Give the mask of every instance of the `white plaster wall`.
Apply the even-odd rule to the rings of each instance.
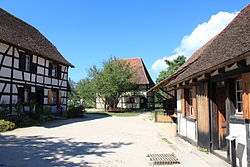
[[[34,82],[35,82],[35,79],[36,75],[34,74],[32,74],[31,81]]]
[[[19,79],[22,80],[23,79],[22,76],[22,72],[18,70],[13,70],[13,78]]]
[[[39,83],[43,83],[43,77],[41,76],[37,76],[37,82]]]
[[[45,76],[48,76],[48,69],[45,69]]]
[[[196,141],[196,122],[192,122],[187,120],[186,125],[187,123],[187,128],[186,126],[187,130],[187,137],[195,141]]]
[[[14,59],[14,66],[15,68],[19,68],[19,60],[18,59]]]
[[[42,65],[43,67],[45,64],[45,59],[41,57],[38,57],[38,64]]]
[[[2,95],[2,96],[0,100],[0,104],[10,104],[10,96],[6,95]]]
[[[4,93],[10,93],[10,84],[6,84],[6,86],[4,90]]]
[[[35,63],[36,63],[37,59],[37,56],[35,55],[33,55],[33,59],[32,62]]]
[[[46,61],[46,67],[49,67],[49,62],[51,61],[47,60]]]
[[[234,124],[230,123],[229,128],[229,134],[233,136],[239,136],[236,140],[236,148],[237,146],[237,144],[240,143],[244,145],[245,145],[245,147],[242,159],[242,167],[247,167],[247,152],[246,135],[246,126],[242,124]],[[237,158],[237,166],[239,166],[239,161]],[[237,148],[235,149],[237,150]]]
[[[4,65],[11,67],[12,67],[12,57],[6,56],[5,57],[3,62],[3,66]]]
[[[7,77],[9,77],[10,79],[11,75],[11,69],[9,68],[1,67],[0,74],[0,76]]]
[[[56,79],[52,79],[52,85],[58,85],[58,80]]]
[[[10,47],[10,48],[7,54],[12,55],[13,51],[13,47]]]
[[[5,44],[0,42],[0,52],[5,53],[8,48],[8,45]]]
[[[37,66],[37,74],[41,74],[44,75],[44,68],[43,67]]]
[[[14,85],[16,84],[12,85],[12,93],[18,93],[18,91],[16,85]]]
[[[15,52],[14,56],[18,58],[19,58],[19,53],[15,47]]]
[[[45,84],[50,84],[51,82],[51,78],[45,77]]]
[[[0,83],[0,92],[4,91],[3,90],[3,88],[5,84],[4,83]]]
[[[25,72],[24,73],[24,80],[26,81],[30,81],[30,75],[32,74]]]
[[[63,81],[62,84],[63,87],[67,87],[67,81]]]

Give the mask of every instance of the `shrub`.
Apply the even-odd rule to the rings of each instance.
[[[68,110],[67,111],[67,117],[70,118],[75,118],[82,117],[84,113],[84,107],[82,106],[73,107],[75,106],[69,106]]]
[[[3,132],[14,129],[15,128],[15,124],[13,122],[2,120],[0,120],[0,132]]]

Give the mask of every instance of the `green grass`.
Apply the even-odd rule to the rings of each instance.
[[[113,116],[126,117],[136,116],[140,115],[140,113],[132,112],[111,112],[97,111],[87,111],[84,113],[89,114],[100,114],[109,116]]]
[[[167,139],[167,138],[163,138],[161,139],[169,144],[174,144]]]
[[[198,150],[207,154],[211,153],[210,152],[209,150],[201,147],[198,147]]]

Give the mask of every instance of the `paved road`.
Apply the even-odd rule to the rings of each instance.
[[[195,165],[196,166],[208,166],[206,162],[199,158],[200,155],[192,155],[193,146],[189,146],[190,150],[183,151],[180,145],[176,146],[181,142],[172,137],[170,137],[176,145],[165,142],[161,140],[162,136],[166,129],[165,124],[154,124],[149,118],[150,114],[144,114],[134,117],[106,117],[99,115],[87,115],[87,118],[63,120],[44,126],[38,126],[18,129],[8,132],[0,134],[0,165],[22,167],[35,167],[60,166],[71,167],[75,166],[96,167],[146,167],[150,165],[146,155],[150,153],[176,153],[181,161],[181,165],[173,165],[170,167]]]

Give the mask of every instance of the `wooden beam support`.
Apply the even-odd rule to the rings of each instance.
[[[247,65],[246,64],[246,60],[244,59],[242,60],[237,62],[237,66],[240,68],[246,67]]]
[[[221,67],[223,68],[218,69],[218,73],[220,74],[224,74],[225,72],[225,67]]]

